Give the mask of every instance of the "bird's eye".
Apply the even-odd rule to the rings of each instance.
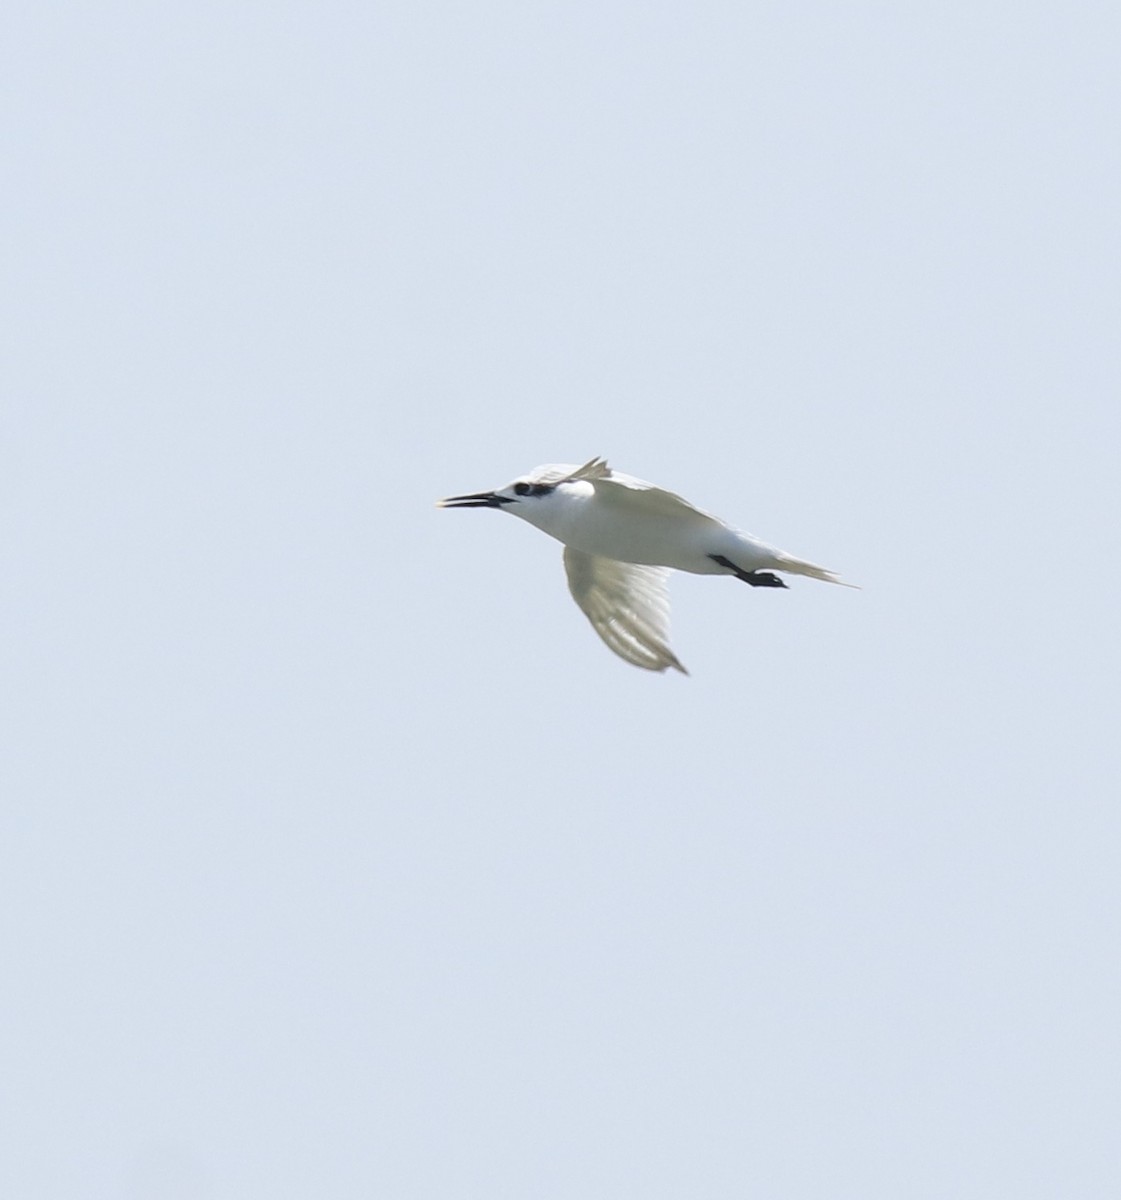
[[[514,485],[514,490],[517,495],[522,496],[528,495],[531,490],[530,484],[523,482],[519,482]]]

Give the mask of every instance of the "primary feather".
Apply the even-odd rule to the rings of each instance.
[[[669,572],[666,568],[638,565],[584,553],[566,545],[563,556],[570,593],[604,643],[626,661],[645,669],[663,671],[670,667],[688,674],[669,646],[669,603],[666,582]]]

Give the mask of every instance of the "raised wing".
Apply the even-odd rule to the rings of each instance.
[[[698,517],[707,522],[719,523],[717,519],[679,495],[634,477],[612,469],[604,458],[597,457],[576,468],[566,465],[551,465],[537,468],[532,475],[539,482],[558,483],[584,481],[592,483],[599,499],[617,509],[637,509],[645,514],[680,519],[684,517]]]
[[[571,594],[598,634],[609,648],[629,663],[648,670],[663,671],[671,667],[683,673],[688,673],[669,647],[669,604],[666,583],[668,569],[627,563],[585,553],[565,547],[564,561]]]
[[[610,505],[615,511],[638,511],[645,514],[679,521],[697,519],[707,523],[721,524],[717,519],[681,496],[637,478],[609,468],[603,459],[588,463],[570,478],[585,478],[595,487],[597,500]]]
[[[592,481],[611,478],[612,472],[605,458],[597,457],[590,460],[570,473],[567,477],[571,481],[584,480]]]

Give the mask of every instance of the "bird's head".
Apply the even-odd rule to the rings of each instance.
[[[541,466],[498,489],[449,497],[438,502],[441,508],[493,508],[507,511],[556,536],[557,523],[563,521],[566,503],[578,495],[591,494],[593,489],[589,479],[603,476],[589,473],[593,465],[597,471],[607,471],[605,463],[600,466],[602,460],[594,460],[582,467],[565,464],[549,464]]]
[[[446,498],[438,502],[439,507],[450,508],[473,508],[477,507],[502,508],[524,504],[551,494],[556,490],[557,483],[548,483],[535,479],[532,474],[517,479],[496,490],[460,495]]]

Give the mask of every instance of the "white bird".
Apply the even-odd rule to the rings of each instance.
[[[626,661],[647,670],[663,671],[670,667],[688,674],[669,646],[669,605],[666,583],[670,568],[697,574],[732,575],[754,587],[786,588],[775,570],[848,586],[834,572],[786,553],[728,525],[675,494],[611,469],[603,458],[594,458],[582,466],[551,464],[541,466],[496,490],[450,497],[439,502],[440,507],[489,507],[513,513],[565,544],[564,559],[570,593],[607,646]]]

